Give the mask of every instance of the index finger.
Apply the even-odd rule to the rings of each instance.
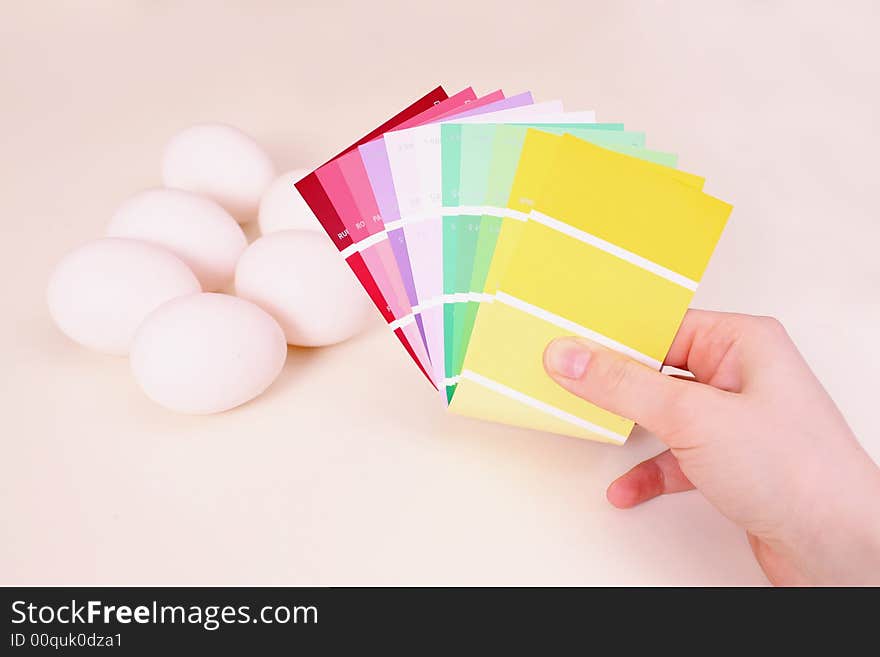
[[[686,313],[663,364],[690,371],[699,382],[708,384],[728,391],[739,392],[742,386],[740,354],[738,346],[744,333],[743,326],[751,318],[746,315],[693,309],[689,309]]]

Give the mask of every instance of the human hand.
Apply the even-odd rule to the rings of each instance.
[[[843,417],[778,321],[763,317],[693,310],[687,313],[664,363],[693,373],[695,381],[666,376],[620,354],[578,337],[553,340],[544,353],[544,367],[553,379],[569,391],[605,409],[636,421],[661,439],[670,449],[640,464],[613,482],[606,493],[611,504],[624,509],[658,496],[696,488],[721,512],[745,530],[756,558],[771,582],[785,585],[880,584],[880,470],[861,447]]]

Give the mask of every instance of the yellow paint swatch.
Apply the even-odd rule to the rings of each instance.
[[[543,370],[542,355],[547,344],[554,339],[572,333],[498,300],[492,303],[482,304],[477,321],[481,323],[480,331],[473,334],[464,368],[521,393],[581,419],[588,423],[620,435],[622,441],[633,427],[631,421],[594,406],[563,389],[550,379]],[[452,401],[454,405],[461,390],[457,389]],[[497,340],[497,334],[504,332],[505,340]]]
[[[732,207],[722,201],[695,190],[689,185],[670,184],[670,172],[681,173],[658,165],[604,149],[569,135],[562,135],[553,170],[536,209],[543,213],[696,281],[700,280]]]
[[[455,413],[473,418],[558,434],[616,444],[620,444],[622,440],[616,440],[600,435],[531,407],[510,397],[467,379],[462,379],[458,385],[452,402],[455,406]]]
[[[500,285],[500,291],[608,337],[657,361],[662,361],[693,295],[692,291],[592,245],[586,244],[535,221],[529,221],[523,226],[521,241],[527,247],[518,250]]]
[[[662,362],[729,215],[731,206],[701,192],[703,178],[603,149],[569,135],[559,137],[529,129],[508,207],[516,212],[535,211],[528,222],[505,219],[486,291],[497,292],[496,302],[481,304],[464,363],[462,379],[450,405],[451,411],[521,425],[525,413],[532,428],[604,440],[622,440],[631,430],[632,422],[598,408],[563,391],[543,372],[542,355],[548,341],[562,335],[581,334],[656,367]]]
[[[563,136],[535,129],[528,129],[526,135],[507,206],[511,212],[510,216],[503,218],[495,250],[484,288],[485,292],[491,294],[497,290],[498,282],[519,242],[525,224],[524,217],[536,208],[536,201],[545,191],[551,181],[551,177],[556,175],[554,166],[563,142]],[[671,177],[685,185],[702,190],[705,178],[648,161],[642,161],[646,169],[659,175]],[[583,189],[586,178],[581,177],[577,184],[577,189]],[[583,141],[565,134],[565,139],[573,139],[577,142]],[[627,160],[636,159],[625,155],[620,155]],[[600,151],[611,152],[600,148]]]

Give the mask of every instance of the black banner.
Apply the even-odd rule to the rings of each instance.
[[[215,650],[232,651],[305,650],[308,654],[366,649],[395,649],[412,655],[440,649],[466,652],[479,643],[496,649],[504,645],[555,653],[575,642],[587,653],[612,644],[630,648],[636,642],[657,641],[669,648],[672,635],[691,642],[695,633],[717,632],[714,643],[705,647],[710,653],[739,641],[784,637],[788,647],[806,637],[815,642],[817,630],[831,629],[835,620],[846,620],[848,639],[853,638],[853,627],[871,627],[876,614],[876,591],[797,592],[766,589],[713,590],[627,589],[277,588],[2,588],[4,627],[0,655],[40,652],[99,652],[103,654],[149,654]]]

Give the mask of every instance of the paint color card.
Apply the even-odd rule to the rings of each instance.
[[[445,376],[448,380],[464,354],[449,348],[458,346],[458,330],[455,323],[466,306],[475,312],[482,290],[482,264],[487,268],[490,257],[488,235],[492,234],[489,227],[480,240],[481,225],[491,226],[500,220],[499,208],[486,207],[488,179],[492,156],[492,144],[497,125],[451,123],[441,126],[443,220],[444,334]],[[618,134],[615,143],[638,143],[640,135]],[[621,131],[621,124],[589,124],[599,131]],[[571,128],[588,124],[570,124]]]
[[[396,271],[403,284],[410,307],[418,303],[414,280],[410,266],[402,230],[398,228],[391,231],[385,230],[384,220],[392,224],[400,220],[400,212],[394,190],[390,164],[383,142],[379,140],[361,145],[359,154],[370,185],[374,191],[374,196],[379,213],[383,218],[383,232],[376,237],[388,237],[388,244],[396,262]],[[472,113],[482,107],[496,104],[503,101],[503,95],[499,90],[478,99],[467,99],[454,107],[443,107],[444,112],[427,112],[412,120],[401,125],[401,129],[411,127],[463,112]],[[392,325],[398,324],[405,329],[417,330],[424,346],[428,345],[422,318],[419,313],[411,312],[406,315],[401,315]],[[395,266],[385,260],[386,266],[389,270]],[[449,100],[434,109],[440,110],[443,105],[449,105]],[[506,103],[516,104],[518,99],[514,99]],[[415,327],[406,327],[414,321]]]
[[[444,293],[445,380],[447,400],[452,397],[479,303],[487,300],[484,287],[503,214],[502,208],[489,206],[489,176],[496,133],[499,125],[443,125],[441,136],[444,164]],[[671,166],[676,162],[673,155],[639,148],[644,142],[644,133],[624,132],[622,124],[532,124],[541,129],[558,135],[567,131],[594,143],[639,157],[660,161]],[[505,126],[518,137],[520,148],[525,136],[527,125]],[[505,150],[504,155],[518,161],[518,153]],[[456,198],[461,204],[460,208],[451,207]]]
[[[407,351],[433,383],[432,370],[420,328],[411,324],[412,314],[400,272],[394,265],[393,253],[387,243],[382,244],[385,234],[380,215],[374,209],[376,204],[366,180],[360,178],[357,163],[353,161],[357,151],[350,149],[318,168],[314,173],[320,189],[326,196],[325,216],[331,217],[333,226],[341,225],[343,229],[336,236],[343,235],[347,244],[340,250]],[[469,88],[449,98],[435,100],[420,113],[407,112],[396,128],[418,125],[424,121],[433,120],[472,107],[488,104],[504,97],[500,90],[478,100]],[[319,197],[317,186],[312,196]],[[370,136],[375,138],[379,134],[375,131]]]
[[[364,262],[389,307],[392,319],[389,324],[393,329],[402,331],[424,370],[432,371],[420,325],[414,322],[406,281],[396,263],[391,245],[388,241],[381,210],[359,151],[354,149],[323,166],[316,172],[352,240],[352,244],[342,251],[347,258],[356,251]],[[471,88],[467,88],[404,122],[401,126],[413,126],[464,108],[477,101],[476,95]],[[494,100],[503,95],[499,91],[489,95]]]
[[[340,166],[346,169],[345,176],[348,184],[356,196],[367,195],[365,188],[369,187],[379,214],[373,223],[377,228],[376,238],[387,239],[384,222],[400,219],[394,192],[390,169],[384,147],[384,142],[379,138],[360,145],[357,150],[348,152],[339,158]],[[456,111],[463,111],[464,105],[473,104],[478,106],[488,100],[494,101],[504,96],[499,90],[479,99],[470,87],[436,104],[431,108],[397,126],[401,129],[429,122]],[[390,277],[395,269],[402,282],[410,305],[417,303],[411,272],[405,261],[392,265],[385,263]],[[411,315],[411,308],[410,315],[400,315],[390,325],[405,324]],[[415,319],[424,346],[424,336],[419,316]],[[396,240],[388,240],[393,252],[400,248]],[[371,248],[369,244],[362,248]]]
[[[541,354],[550,340],[565,335],[580,335],[622,352],[650,366],[659,368],[725,225],[731,206],[702,192],[702,178],[605,149],[571,135],[556,136],[529,129],[513,183],[512,204],[531,209],[502,271],[497,275],[495,301],[481,305],[466,354],[461,379],[449,409],[467,415],[620,444],[628,437],[633,422],[591,405],[558,387],[543,371]],[[527,189],[530,195],[513,198]]]
[[[297,190],[312,210],[336,247],[341,252],[353,243],[343,222],[336,211],[326,191],[322,186],[316,173],[312,172],[296,183]],[[407,107],[334,157],[330,161],[400,125],[421,113],[427,111],[448,97],[442,87],[438,87]],[[387,322],[394,321],[391,309],[359,253],[353,253],[346,261],[371,299]],[[416,354],[402,330],[395,329],[395,335],[428,379],[433,382],[432,376]]]
[[[485,285],[497,237],[503,220],[501,209],[484,207],[492,215],[450,217],[459,223],[458,240],[444,243],[444,258],[449,249],[458,249],[458,254],[453,256],[455,272],[454,294],[448,295],[444,308],[444,325],[446,365],[445,380],[447,401],[453,395],[480,302],[489,301],[490,295],[485,292]],[[592,124],[588,126],[535,125],[543,131],[558,134],[565,132],[613,150],[668,166],[674,166],[677,158],[672,154],[640,148],[638,144],[644,143],[644,133],[629,133],[613,130],[615,125]],[[471,175],[465,173],[466,141],[462,139],[462,180]],[[520,144],[524,138],[527,126],[512,126],[521,136]],[[477,202],[468,191],[462,201],[467,204]],[[469,245],[468,240],[476,243]]]
[[[439,234],[440,180],[439,123],[425,125],[387,133],[383,139],[391,173],[399,219],[386,222],[386,227],[401,271],[408,270],[407,274],[411,275],[416,299],[413,312],[418,316],[435,374],[443,372],[442,353],[442,323],[434,302],[442,293],[442,280],[440,274],[441,238]],[[471,107],[462,114],[472,116],[531,104],[531,94],[521,94],[475,108]]]
[[[418,302],[414,305],[414,312],[419,319],[428,347],[429,355],[435,368],[435,379],[444,375],[445,365],[443,323],[442,226],[439,218],[442,180],[440,149],[439,125],[430,125],[411,131],[389,132],[384,139],[390,156],[392,172],[397,176],[394,183],[399,205],[418,203],[418,208],[401,209],[400,229],[395,221],[389,224],[389,234],[394,243],[402,246],[394,252],[401,258],[400,269],[408,267],[412,273]],[[565,119],[588,121],[594,118],[593,111],[564,114],[560,113],[561,103],[551,102],[506,109],[502,106],[530,100],[530,94],[520,96],[454,117],[455,122],[482,122],[495,121],[500,117],[521,120],[533,120],[546,117],[550,120]]]
[[[731,206],[702,192],[704,178],[675,169],[676,155],[647,149],[643,133],[624,130],[622,124],[596,124],[594,112],[564,112],[560,101],[534,103],[530,93],[507,97],[499,90],[479,96],[469,87],[449,97],[439,86],[295,184],[396,336],[425,376],[443,393],[451,411],[476,418],[618,444],[627,438],[633,423],[571,395],[552,382],[542,368],[545,345],[560,335],[581,335],[655,368],[659,368],[726,223]]]

